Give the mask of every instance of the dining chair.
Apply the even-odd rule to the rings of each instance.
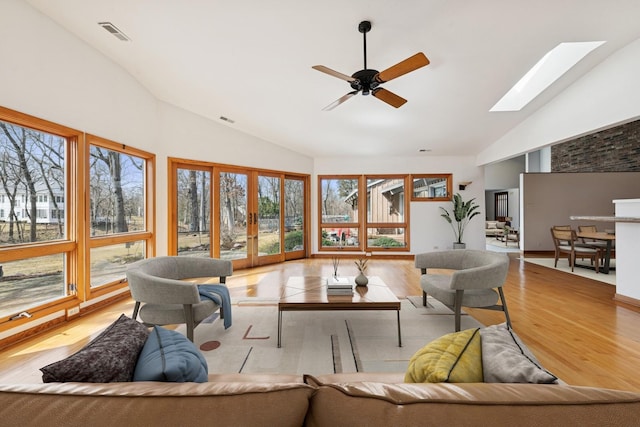
[[[557,267],[558,260],[561,254],[567,254],[568,259],[571,270],[573,273],[576,258],[590,258],[595,265],[595,269],[596,273],[599,273],[599,269],[601,254],[601,249],[598,248],[579,245],[578,239],[575,230],[571,229],[560,229],[552,227],[550,228],[555,250],[555,254],[554,267]]]
[[[600,249],[604,252],[607,248],[607,243],[608,242],[594,239],[581,238],[583,244],[588,246],[595,247]],[[586,226],[578,226],[578,232],[584,232],[593,233],[598,232],[596,225],[588,225]],[[604,258],[603,256],[600,263],[604,263]]]
[[[572,227],[569,225],[555,225],[551,228],[558,230],[572,230]],[[568,240],[566,243],[569,244]]]

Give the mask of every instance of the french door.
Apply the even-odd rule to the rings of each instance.
[[[174,182],[170,187],[171,207],[169,253],[192,256],[208,256],[232,260],[236,269],[279,262],[289,259],[306,257],[308,242],[306,229],[308,210],[309,177],[268,171],[253,170],[231,166],[207,165],[170,159],[171,169]]]

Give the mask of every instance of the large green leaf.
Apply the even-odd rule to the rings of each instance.
[[[467,201],[464,201],[458,192],[454,196],[452,201],[453,207],[452,211],[453,215],[453,220],[450,212],[446,209],[442,207],[440,209],[444,212],[440,215],[452,226],[457,243],[462,243],[463,234],[466,226],[471,219],[477,215],[480,214],[479,207],[475,202],[475,197]],[[454,219],[456,224],[453,223]]]

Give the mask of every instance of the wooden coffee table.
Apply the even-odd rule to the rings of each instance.
[[[277,347],[281,348],[282,322],[282,312],[287,311],[326,311],[349,310],[393,310],[397,312],[398,346],[402,346],[401,336],[400,313],[401,306],[400,301],[380,278],[375,276],[369,277],[369,282],[366,287],[354,286],[353,295],[327,295],[327,283],[331,278],[315,276],[295,276],[289,278],[286,285],[283,289],[278,305],[278,338]],[[349,277],[350,283],[354,283],[354,277]]]

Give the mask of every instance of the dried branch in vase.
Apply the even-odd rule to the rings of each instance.
[[[359,271],[363,274],[365,273],[367,266],[368,259],[360,259],[356,261],[355,262],[355,263]]]

